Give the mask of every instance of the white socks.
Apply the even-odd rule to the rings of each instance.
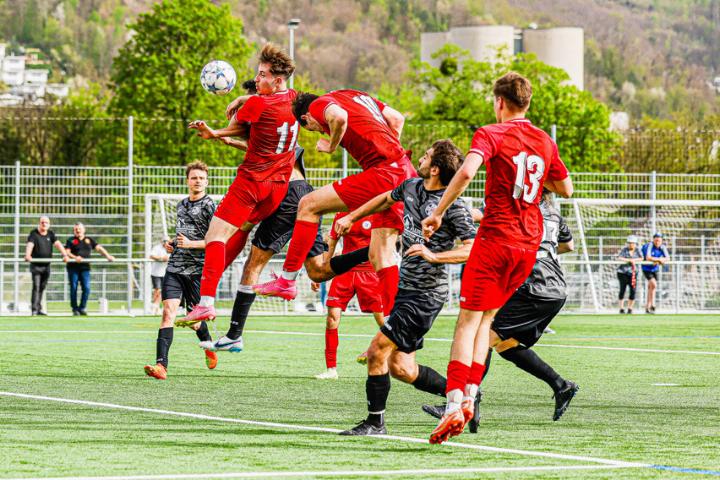
[[[281,273],[281,277],[286,280],[291,281],[295,281],[299,274],[299,271],[294,272],[290,272],[284,271]]]
[[[448,414],[460,409],[463,398],[463,392],[459,389],[454,389],[447,393],[447,404],[445,414]]]
[[[215,297],[209,296],[201,296],[200,303],[199,301],[199,306],[207,307],[211,307],[214,306]]]

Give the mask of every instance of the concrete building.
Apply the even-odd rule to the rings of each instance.
[[[421,38],[421,60],[437,67],[440,63],[431,56],[446,44],[451,43],[469,51],[474,59],[482,61],[492,61],[500,48],[511,55],[523,52],[533,53],[546,64],[565,70],[570,77],[570,83],[582,90],[584,86],[584,32],[582,28],[573,28],[529,29],[519,30],[512,26],[501,25],[491,26],[455,27],[446,32],[422,33]]]
[[[2,61],[2,81],[10,86],[20,86],[23,82],[23,76],[25,68],[25,56],[19,56],[11,55],[9,56],[5,56]]]

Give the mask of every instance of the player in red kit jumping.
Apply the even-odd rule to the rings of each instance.
[[[247,222],[255,224],[272,214],[286,195],[295,159],[295,147],[299,126],[292,113],[292,105],[297,93],[287,87],[287,80],[295,70],[294,63],[287,54],[269,43],[262,50],[259,57],[258,73],[255,79],[258,95],[251,96],[232,118],[227,128],[212,130],[202,121],[191,122],[190,127],[199,131],[199,135],[206,139],[214,139],[233,136],[247,138],[247,151],[244,162],[238,167],[237,175],[215,213],[206,236],[206,254],[200,290],[200,303],[178,324],[185,326],[204,320],[215,319],[214,301],[218,284],[224,270],[243,248],[250,232],[239,229]]]
[[[567,169],[559,157],[556,145],[546,133],[532,125],[525,117],[532,95],[530,81],[512,71],[496,81],[493,88],[495,114],[499,123],[477,129],[464,163],[451,182],[435,210],[422,222],[424,235],[428,238],[440,227],[444,212],[465,190],[482,164],[486,164],[485,211],[462,279],[460,302],[461,309],[456,326],[447,373],[447,406],[444,415],[430,437],[430,443],[441,443],[463,431],[465,425],[473,416],[474,400],[485,370],[485,363],[489,345],[490,328],[495,315],[530,274],[536,261],[536,254],[543,235],[543,217],[538,206],[544,186],[566,198],[572,195],[573,187]]]
[[[402,114],[367,94],[356,90],[338,90],[321,96],[305,93],[299,95],[293,106],[293,113],[303,127],[329,135],[330,139],[322,138],[317,142],[317,151],[331,154],[341,145],[361,165],[363,172],[340,180],[306,195],[300,202],[297,219],[281,276],[275,280],[256,286],[256,293],[277,296],[289,300],[295,298],[297,292],[295,280],[318,229],[320,216],[325,213],[354,210],[379,194],[393,189],[406,179],[417,175],[399,140],[404,122]],[[399,276],[395,256],[395,245],[398,234],[403,228],[402,202],[398,202],[392,209],[375,216],[373,220],[369,259],[380,279],[385,316],[390,312],[398,286]]]

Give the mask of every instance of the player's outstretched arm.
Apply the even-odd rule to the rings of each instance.
[[[545,181],[544,186],[553,192],[565,198],[569,198],[573,195],[574,191],[574,186],[570,176],[569,176],[562,180],[558,180],[554,181],[548,180]]]
[[[239,96],[231,102],[227,106],[225,114],[227,119],[230,120],[235,114],[247,101],[252,95],[243,95]]]
[[[424,238],[430,238],[440,227],[442,223],[442,218],[447,210],[462,194],[466,189],[476,174],[483,162],[483,157],[479,154],[471,151],[466,157],[461,167],[452,178],[435,210],[426,218],[422,222],[422,227]]]
[[[240,140],[229,137],[221,137],[217,139],[226,145],[246,152],[248,148],[248,144],[246,140]]]
[[[398,111],[388,106],[385,106],[381,113],[385,119],[391,129],[396,135],[398,139],[400,139],[405,121],[405,117]]]
[[[558,244],[558,254],[562,254],[574,251],[575,249],[574,242],[575,241],[571,240],[567,242],[562,242]]]
[[[339,237],[348,232],[356,221],[369,215],[386,210],[392,206],[396,201],[391,197],[391,192],[389,191],[378,195],[358,208],[342,218],[338,219],[335,224],[335,230]]]
[[[463,241],[459,247],[445,252],[431,252],[426,246],[419,244],[412,245],[411,247],[406,250],[405,255],[410,257],[415,256],[420,256],[430,263],[439,264],[453,264],[464,263],[468,260],[473,243],[473,239],[468,239]]]

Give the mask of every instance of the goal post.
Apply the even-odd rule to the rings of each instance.
[[[567,306],[581,310],[606,311],[617,308],[619,290],[616,270],[619,265],[618,254],[625,245],[627,236],[636,235],[640,239],[638,248],[652,240],[655,233],[661,233],[671,261],[660,267],[658,292],[656,296],[658,308],[670,312],[720,310],[720,204],[718,200],[642,200],[605,198],[599,199],[578,198],[569,200],[559,199],[558,204],[575,238],[575,252],[561,256],[561,261],[566,272],[570,295]],[[640,272],[637,283],[636,310],[644,306],[648,282]]]

